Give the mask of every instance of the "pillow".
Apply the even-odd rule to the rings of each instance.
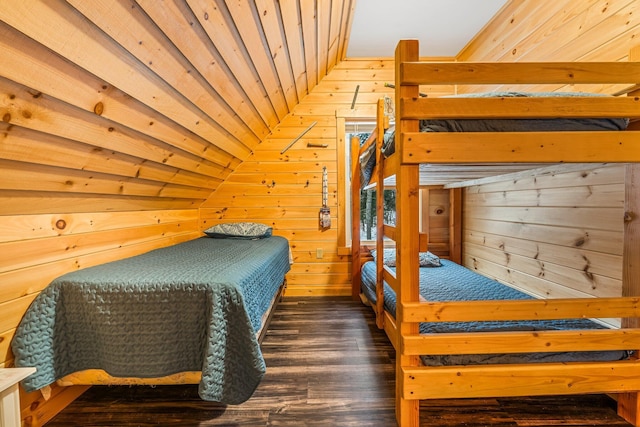
[[[421,267],[441,267],[442,265],[439,257],[427,251],[428,252],[420,252],[419,255],[419,263]]]
[[[430,252],[419,252],[419,263],[420,267],[438,267],[442,266],[441,262],[438,256],[435,255]],[[390,267],[396,267],[396,252],[395,248],[389,248],[384,250],[383,257],[383,263]],[[371,253],[374,259],[376,259],[376,250],[372,250]]]
[[[235,223],[223,223],[216,225],[204,230],[205,234],[210,237],[219,238],[254,239],[258,239],[268,237],[272,235],[272,228],[264,224],[249,222],[239,222]]]
[[[391,267],[395,267],[396,266],[395,261],[395,250],[394,248],[390,248],[388,249],[384,249],[383,256],[383,264]],[[377,259],[377,250],[371,250],[370,252],[375,262]]]

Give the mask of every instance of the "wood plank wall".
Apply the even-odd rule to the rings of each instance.
[[[465,191],[463,244],[465,265],[483,274],[520,288],[538,297],[549,298],[597,296],[622,296],[622,263],[624,196],[624,165],[614,165],[590,170],[566,171],[567,167],[560,167],[557,172],[469,187]]]
[[[441,257],[450,258],[450,232],[449,228],[450,222],[450,194],[448,190],[437,187],[429,187],[421,189],[420,193],[422,207],[421,218],[421,232],[428,234],[428,250],[433,253]]]
[[[357,85],[359,87],[354,108],[374,111],[377,100],[385,94],[391,95],[393,90],[383,85],[394,81],[393,61],[389,60],[364,59],[342,61],[296,106],[292,112],[216,190],[201,207],[201,228],[227,221],[257,221],[272,225],[275,233],[290,239],[294,261],[291,271],[288,275],[287,295],[350,295],[350,266],[348,249],[338,247],[338,224],[345,219],[338,217],[338,180],[346,178],[337,170],[337,158],[345,153],[337,152],[336,121],[336,110],[351,109]],[[329,199],[332,223],[330,230],[319,229],[318,212],[322,204],[322,168],[327,167]],[[281,151],[314,123],[317,123],[282,155]],[[326,148],[306,146],[308,144],[327,145]],[[318,250],[322,251],[322,257],[318,258]]]
[[[574,60],[589,61],[624,61],[628,59],[630,49],[637,44],[640,30],[640,4],[633,0],[596,0],[574,1],[570,0],[544,1],[510,0],[494,18],[458,55],[458,59],[464,61],[570,61]],[[613,89],[608,87],[551,87],[526,87],[527,90],[579,90],[600,91],[610,94]],[[469,88],[459,87],[459,92],[468,92]],[[491,89],[486,87],[474,89],[477,91]],[[506,90],[511,88],[499,87]]]
[[[223,221],[241,221],[253,219],[274,224],[275,233],[291,238],[296,262],[293,267],[289,292],[297,295],[346,294],[349,278],[345,257],[338,254],[336,223],[344,219],[336,217],[338,195],[336,191],[338,177],[334,159],[336,142],[333,134],[333,110],[350,108],[356,86],[360,85],[356,108],[369,106],[383,93],[393,94],[380,85],[393,79],[392,65],[386,61],[347,60],[340,63],[294,110],[253,153],[211,196],[202,207],[201,228]],[[590,59],[625,60],[634,35],[635,20],[620,26],[622,17],[631,17],[637,6],[631,1],[611,3],[604,1],[574,2],[566,0],[558,2],[532,2],[512,0],[501,12],[496,21],[489,25],[461,53],[460,58],[466,60],[498,60],[503,61],[548,59],[553,60]],[[329,169],[330,202],[333,222],[331,231],[320,231],[317,226],[317,211],[321,202],[321,172],[323,165]],[[313,122],[319,123],[282,156],[279,152]],[[328,144],[328,148],[307,148],[306,143]],[[324,251],[324,259],[318,259],[316,255],[318,247]],[[583,42],[592,47],[593,52],[584,52]],[[426,87],[422,91],[435,92],[443,89]],[[604,91],[611,88],[595,88]]]

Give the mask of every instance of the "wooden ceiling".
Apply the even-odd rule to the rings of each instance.
[[[345,55],[347,38],[355,0],[54,0],[0,1],[0,52],[6,60],[0,61],[1,91],[9,96],[3,106],[4,123],[42,132],[59,142],[91,144],[93,151],[108,150],[119,155],[121,162],[133,165],[134,172],[121,172],[138,178],[142,170],[152,168],[166,194],[171,184],[188,185],[196,198],[205,198],[292,110]],[[83,168],[107,172],[100,157],[88,153]],[[10,160],[25,160],[16,153]],[[116,169],[112,157],[110,174]]]

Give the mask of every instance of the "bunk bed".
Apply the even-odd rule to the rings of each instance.
[[[619,414],[635,425],[640,425],[638,393],[640,386],[640,367],[637,352],[640,347],[637,256],[637,228],[629,211],[625,226],[624,297],[539,299],[515,296],[482,298],[421,295],[419,255],[429,250],[428,236],[419,230],[419,192],[425,165],[445,168],[452,177],[469,165],[495,165],[496,175],[511,167],[518,170],[556,163],[624,163],[634,183],[626,192],[637,209],[637,167],[631,164],[640,161],[640,133],[634,129],[640,114],[634,86],[613,96],[587,96],[575,98],[573,93],[554,96],[482,96],[433,98],[420,96],[420,85],[556,85],[595,84],[615,87],[635,85],[640,74],[640,63],[466,63],[419,62],[417,40],[400,40],[395,56],[395,126],[393,138],[388,131],[391,122],[382,100],[377,103],[377,127],[362,146],[357,138],[352,141],[352,258],[353,296],[360,296],[375,309],[377,326],[384,329],[396,350],[396,415],[399,426],[419,426],[419,400],[461,398],[600,393],[616,394]],[[570,119],[631,120],[627,130],[604,129],[532,130],[445,132],[423,131],[427,120]],[[383,224],[382,197],[376,197],[377,230],[375,262],[359,238],[360,180],[370,175],[379,195],[390,184],[396,191],[396,225]],[[461,262],[461,188],[450,189],[450,240],[444,263]],[[576,322],[576,328],[541,330],[503,328],[475,331],[465,326],[477,322]],[[532,362],[520,357],[525,354],[605,354],[603,359],[564,359]],[[586,327],[580,322],[606,318],[622,318],[622,329]],[[383,254],[390,241],[395,241],[395,269],[385,266]],[[493,356],[497,354],[506,358],[485,363],[468,362],[468,357]],[[362,290],[362,273],[375,280],[374,290]],[[434,332],[441,325],[459,325],[457,332]],[[368,158],[372,171],[363,174],[359,159]],[[373,159],[364,155],[374,143]],[[444,357],[448,363],[431,363]],[[392,137],[394,149],[387,150]]]
[[[56,381],[60,385],[133,385],[198,384],[201,399],[237,405],[250,397],[267,370],[258,344],[286,284],[285,275],[290,268],[291,258],[287,239],[271,235],[271,228],[235,223],[211,227],[205,236],[131,257],[75,271],[58,277],[38,295],[25,314],[11,343],[16,365],[36,367],[37,371],[21,382],[26,391],[42,390],[45,396],[50,385]]]

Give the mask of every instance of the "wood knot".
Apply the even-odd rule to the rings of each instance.
[[[625,212],[624,211],[624,216],[623,218],[625,223],[627,223],[633,221],[635,218],[635,214],[632,212],[627,212],[629,211]]]
[[[58,219],[55,224],[56,228],[57,228],[61,230],[65,229],[67,224],[66,225],[66,221],[62,219]]]
[[[104,110],[104,106],[102,102],[98,102],[94,107],[94,110],[93,110],[95,114],[101,116]]]

